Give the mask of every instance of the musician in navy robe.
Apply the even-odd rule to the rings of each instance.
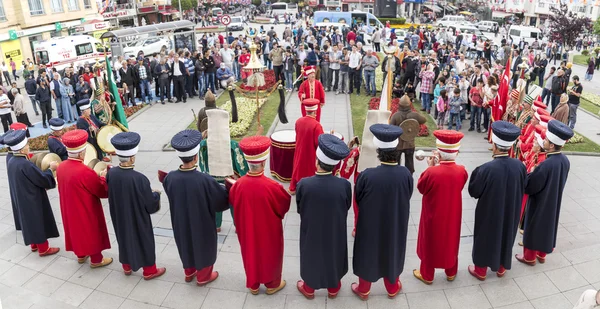
[[[43,172],[32,162],[28,160],[29,148],[25,130],[15,130],[4,136],[4,141],[12,150],[14,155],[7,166],[9,183],[12,193],[13,201],[19,213],[19,218],[25,245],[30,245],[33,252],[38,251],[39,256],[47,256],[55,254],[61,250],[59,248],[49,247],[48,238],[57,238],[59,234],[49,199],[46,190],[54,188],[56,184],[53,173],[56,169],[57,163],[52,161],[49,169]]]
[[[9,182],[9,192],[11,200],[12,211],[14,220],[15,228],[15,229],[19,231],[21,230],[21,226],[19,216],[19,212],[16,206],[15,200],[13,196],[13,191]],[[8,130],[4,135],[0,136],[0,145],[5,145],[6,149],[7,149],[6,162],[7,172],[8,170],[8,164],[10,160],[13,156],[13,153],[9,146],[7,146],[4,142],[4,137],[8,135],[13,130]]]
[[[91,106],[88,98],[77,102],[82,114],[77,120],[76,125],[77,128],[87,131],[88,135],[88,140],[87,142],[94,146],[97,153],[97,158],[100,160],[111,161],[105,158],[103,152],[99,146],[96,137],[101,127],[107,125],[102,122],[94,115],[91,112]]]
[[[183,163],[178,170],[170,171],[163,181],[163,186],[169,199],[171,218],[175,241],[184,270],[186,282],[191,282],[195,276],[199,286],[205,285],[217,279],[219,273],[213,270],[213,266],[216,260],[217,248],[216,212],[223,211],[229,209],[228,196],[225,187],[220,185],[213,177],[196,169],[200,144],[202,137],[200,132],[195,130],[185,130],[178,133],[172,138],[171,143]]]
[[[50,125],[50,128],[52,131],[48,138],[47,142],[49,151],[56,154],[60,157],[62,161],[68,160],[68,155],[67,150],[61,139],[64,132],[63,130],[64,126],[64,120],[60,118],[53,118],[48,121]]]
[[[300,236],[300,274],[303,280],[297,281],[297,288],[307,299],[313,299],[315,289],[327,288],[329,298],[335,298],[341,287],[341,279],[348,271],[347,230],[347,215],[352,202],[352,194],[351,185],[346,179],[335,177],[332,172],[336,165],[350,153],[347,145],[333,134],[321,134],[318,138],[319,145],[316,152],[317,162],[317,171],[315,176],[301,179],[297,187],[296,194],[297,210],[301,217]]]
[[[519,225],[521,204],[526,182],[526,169],[523,163],[516,159],[509,157],[509,151],[520,134],[520,129],[515,125],[505,121],[494,121],[492,125],[492,140],[493,160],[478,167],[471,174],[468,189],[470,195],[478,200],[475,213],[473,251],[472,256],[474,265],[467,266],[469,273],[481,281],[485,280],[488,267],[500,277],[504,276],[507,269],[511,269],[512,250]]]
[[[143,276],[146,281],[163,275],[166,271],[165,267],[156,268],[155,244],[151,215],[160,209],[160,193],[152,190],[148,178],[141,173],[134,170],[134,165],[139,143],[141,139],[139,134],[132,132],[123,132],[112,137],[111,141],[120,162],[118,167],[111,168],[108,172],[106,178],[108,186],[108,196],[110,213],[119,247],[119,260],[126,276],[143,267]]]
[[[368,299],[371,283],[383,278],[389,299],[395,297],[403,287],[398,279],[404,268],[410,201],[413,191],[413,179],[409,170],[405,167],[398,164],[399,152],[396,148],[400,136],[403,132],[401,128],[397,126],[382,124],[375,124],[369,127],[374,136],[373,141],[377,148],[378,158],[381,162],[380,166],[364,170],[359,176],[355,188],[355,196],[359,211],[353,255],[353,273],[359,277],[359,283],[353,283],[351,289],[358,297],[364,300]]]
[[[523,237],[524,250],[523,255],[517,254],[516,259],[521,262],[532,266],[536,264],[536,259],[541,263],[545,263],[546,254],[552,252],[555,247],[563,192],[567,179],[570,167],[570,163],[567,157],[560,152],[566,141],[573,137],[574,133],[568,126],[554,119],[549,121],[543,147],[547,152],[546,159],[532,172],[528,175],[525,193],[529,195],[525,215],[525,227]]]

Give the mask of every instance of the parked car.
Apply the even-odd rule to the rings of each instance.
[[[464,16],[456,15],[447,15],[437,21],[436,25],[439,27],[447,27],[451,25],[460,23],[461,22],[465,22],[466,20]]]
[[[240,16],[233,16],[232,15],[230,24],[227,26],[227,30],[230,31],[239,31],[244,30],[244,17]]]
[[[161,51],[170,49],[171,45],[171,41],[166,38],[161,38],[153,37],[155,38],[150,38],[131,43],[123,49],[123,55],[127,57],[136,56],[142,51],[145,55],[152,55],[159,54]]]
[[[494,21],[481,21],[475,24],[475,25],[479,30],[483,31],[492,32],[494,28],[498,26],[498,23]]]

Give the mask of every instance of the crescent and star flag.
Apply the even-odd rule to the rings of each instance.
[[[113,113],[113,119],[120,123],[120,124],[126,128],[128,128],[128,124],[124,109],[118,91],[118,89],[113,79],[111,63],[108,58],[108,54],[105,54],[105,58],[107,77],[107,88],[113,96],[116,103]]]
[[[503,73],[501,77],[500,84],[498,89],[498,93],[491,103],[491,109],[492,107],[491,116],[491,121],[501,120],[506,108],[508,98],[510,79],[512,56],[510,56],[507,62]],[[489,127],[488,134],[488,139],[491,143],[491,127]]]

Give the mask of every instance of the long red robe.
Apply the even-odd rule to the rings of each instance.
[[[293,192],[295,192],[297,183],[303,178],[313,176],[316,171],[316,150],[318,146],[318,136],[324,133],[322,126],[313,116],[304,116],[296,121],[295,125],[296,139],[296,147],[294,155],[292,178],[289,189]]]
[[[283,228],[282,221],[290,206],[291,197],[281,184],[269,178],[265,177],[263,173],[257,175],[249,173],[237,180],[230,190],[229,201],[234,210],[234,221],[241,250],[242,257],[246,275],[246,284],[248,288],[258,283],[262,284],[271,282],[281,277],[282,272],[284,244],[283,239]]]
[[[111,248],[104,214],[100,198],[108,198],[108,186],[104,177],[100,177],[80,160],[70,158],[59,165],[56,172],[62,217],[65,234],[65,246],[67,251],[72,251],[78,256],[86,256],[100,253],[103,250]]]
[[[458,258],[460,239],[462,211],[462,190],[468,178],[468,174],[464,166],[456,164],[452,161],[442,161],[439,165],[427,168],[421,175],[417,184],[418,191],[423,195],[422,208],[417,246],[417,253],[422,262],[430,267],[437,268],[449,269],[455,266]]]
[[[241,69],[242,67],[241,74],[242,79],[245,79],[249,77],[252,73],[242,69],[249,63],[250,59],[250,53],[245,53],[247,54],[241,54],[239,57],[239,62]]]
[[[298,96],[301,102],[303,100],[302,97],[303,93],[305,95],[305,99],[310,98],[314,99],[318,99],[320,103],[317,110],[316,115],[316,120],[320,123],[321,109],[321,105],[325,103],[325,93],[324,88],[321,82],[315,79],[312,83],[307,79],[299,86]],[[306,111],[304,105],[301,104],[301,108],[302,116],[306,116]]]
[[[546,159],[546,154],[545,152],[541,152],[537,153],[529,152],[528,155],[527,159],[524,163],[526,167],[527,171],[527,173],[531,173],[534,169],[536,167]],[[523,222],[523,218],[528,198],[528,194],[524,194],[523,196],[521,214],[521,222]]]

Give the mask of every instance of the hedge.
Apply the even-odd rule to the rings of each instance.
[[[379,18],[380,21],[385,25],[388,20],[390,23],[390,25],[404,25],[406,22],[406,18]]]

